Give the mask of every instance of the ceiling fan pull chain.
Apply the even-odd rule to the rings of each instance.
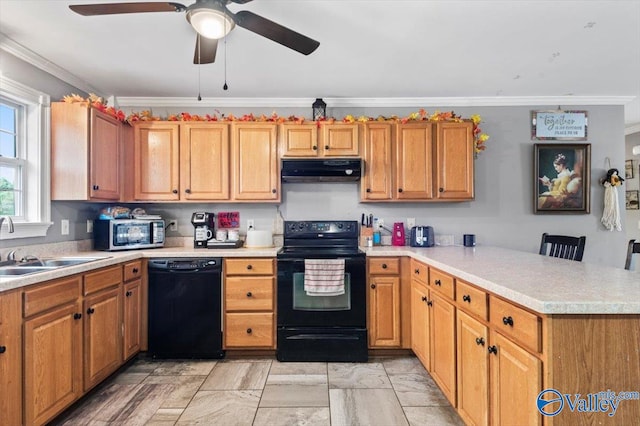
[[[226,28],[227,24],[227,20],[225,18],[224,23],[225,30],[224,41],[224,81],[223,90],[226,91],[228,90],[228,87],[226,79],[227,73],[227,33]],[[226,10],[224,13],[226,17]]]
[[[200,101],[202,100],[201,95],[201,43],[201,37],[198,33],[197,37],[198,43],[198,95],[197,100]]]

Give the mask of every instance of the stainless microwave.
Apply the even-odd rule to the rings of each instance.
[[[113,251],[135,249],[164,247],[165,238],[165,222],[161,219],[99,219],[94,221],[94,226],[93,230],[94,238],[94,248],[98,250]]]

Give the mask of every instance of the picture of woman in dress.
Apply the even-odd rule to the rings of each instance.
[[[584,161],[582,151],[576,150],[577,151],[547,152],[540,152],[540,164],[547,164],[551,163],[552,168],[542,165],[539,172],[544,174],[538,178],[539,182],[538,189],[538,209],[546,210],[553,209],[583,209],[583,184],[582,171]],[[551,178],[546,175],[552,175],[555,173],[556,177]]]

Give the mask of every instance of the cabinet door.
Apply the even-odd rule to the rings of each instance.
[[[355,156],[359,155],[359,123],[345,123],[337,122],[335,123],[321,123],[320,128],[320,145],[323,156],[328,157]]]
[[[368,308],[370,313],[369,336],[369,345],[372,347],[400,347],[401,341],[400,302],[400,278],[397,276],[379,276],[375,275],[370,277],[369,302]]]
[[[474,155],[473,126],[471,122],[443,122],[436,125],[437,132],[436,143],[436,186],[437,190],[436,199],[458,200],[474,199]]]
[[[227,124],[198,123],[180,124],[180,174],[181,198],[189,200],[227,200],[229,196],[229,133]]]
[[[364,176],[361,182],[361,200],[391,200],[393,196],[393,190],[392,141],[392,125],[389,123],[367,123],[364,128]]]
[[[122,124],[116,119],[91,108],[91,117],[90,156],[90,183],[89,194],[92,199],[97,199],[118,200],[120,197],[120,190],[121,184],[120,180],[121,164],[121,132]]]
[[[123,359],[126,360],[135,354],[140,350],[141,344],[142,302],[142,297],[141,293],[142,283],[141,279],[136,279],[124,285],[124,296],[123,320],[124,324],[123,329]]]
[[[458,412],[467,425],[488,425],[489,402],[488,395],[489,377],[487,348],[488,344],[488,328],[462,311],[458,310],[457,323],[457,404]]]
[[[493,426],[514,424],[541,425],[542,417],[539,413],[534,402],[541,389],[542,379],[542,364],[539,359],[498,333],[491,331],[491,348],[496,350],[490,356],[491,382],[490,386],[491,404],[491,417]]]
[[[0,425],[22,425],[22,337],[21,292],[16,291],[0,294]]]
[[[65,305],[49,312],[25,321],[24,326],[24,377],[25,425],[43,425],[82,395],[82,323],[79,303]]]
[[[455,332],[456,328],[455,317],[455,307],[434,291],[430,291],[432,304],[430,309],[431,317],[430,343],[431,355],[431,375],[438,384],[445,395],[454,407],[456,406],[456,345]]]
[[[280,179],[277,155],[276,124],[268,123],[234,123],[232,129],[232,153],[233,199],[241,201],[280,201]]]
[[[85,320],[84,325],[84,390],[86,391],[100,382],[120,366],[122,358],[122,341],[121,292],[121,287],[115,287],[85,298],[84,305]]]
[[[316,157],[319,155],[318,144],[318,130],[316,122],[310,123],[283,123],[280,127],[280,149],[282,157]]]
[[[134,168],[135,172],[134,185],[134,195],[136,200],[151,200],[174,201],[179,200],[179,132],[178,123],[153,123],[136,124],[134,149]]]
[[[428,290],[416,280],[412,280],[411,285],[411,341],[412,349],[427,370],[431,370],[430,359],[429,339],[430,329],[430,323],[428,303],[430,303],[428,298],[429,294]]]
[[[396,165],[396,198],[400,200],[425,200],[433,198],[433,188],[432,165],[433,161],[432,148],[432,123],[407,123],[397,125],[397,138],[395,159]]]

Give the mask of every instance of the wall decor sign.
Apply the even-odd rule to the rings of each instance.
[[[636,190],[632,190],[630,191],[626,191],[626,210],[638,210],[640,209],[639,200],[639,193],[640,191]]]
[[[634,178],[633,161],[631,160],[625,160],[625,179],[632,179]]]
[[[554,110],[552,111],[531,111],[532,128],[531,133],[532,139],[543,140],[587,140],[587,128],[588,122],[587,111],[570,111]]]
[[[591,159],[590,144],[534,144],[534,214],[555,214],[578,213],[588,214],[590,210],[590,165]]]

